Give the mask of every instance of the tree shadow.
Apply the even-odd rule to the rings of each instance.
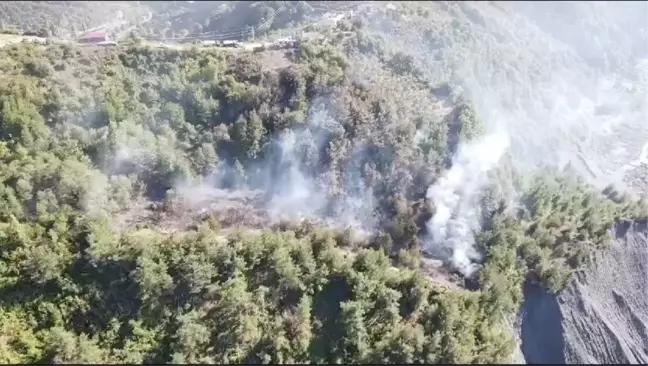
[[[565,364],[565,359],[564,354],[565,344],[562,325],[563,317],[558,301],[555,295],[550,294],[544,289],[536,285],[528,284],[524,290],[524,297],[525,301],[521,318],[521,330],[522,352],[527,363],[532,364]]]
[[[335,353],[338,348],[343,335],[343,330],[340,323],[341,319],[341,302],[349,300],[351,296],[352,292],[351,288],[344,277],[339,275],[332,278],[322,290],[315,296],[314,307],[314,312],[315,318],[321,322],[320,328],[315,338],[310,347],[311,361],[324,362],[329,362],[334,359]]]

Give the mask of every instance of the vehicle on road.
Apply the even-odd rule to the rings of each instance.
[[[228,47],[235,48],[242,47],[242,45],[239,41],[233,40],[223,40],[221,46],[224,47]]]
[[[117,46],[117,42],[113,41],[106,41],[102,42],[96,43],[97,46],[106,47],[112,47]]]

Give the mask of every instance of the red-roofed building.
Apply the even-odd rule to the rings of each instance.
[[[94,32],[83,35],[78,41],[80,43],[95,43],[104,42],[109,40],[108,34],[103,32]]]

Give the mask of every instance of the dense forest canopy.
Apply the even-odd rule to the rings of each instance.
[[[0,49],[0,307],[0,361],[7,363],[334,363],[500,363],[509,361],[515,346],[508,324],[522,303],[524,283],[534,283],[559,292],[588,260],[590,252],[607,247],[616,222],[646,219],[646,205],[609,188],[599,193],[567,170],[520,174],[506,155],[491,173],[510,185],[489,185],[480,201],[482,231],[474,237],[482,258],[468,286],[442,282],[427,266],[428,223],[438,206],[426,193],[452,166],[460,144],[481,139],[485,129],[469,99],[450,83],[437,83],[417,69],[412,60],[362,31],[362,22],[340,23],[337,35],[287,51],[235,52],[213,49],[160,49],[133,42],[109,49],[80,48],[69,45],[16,44]],[[361,65],[376,78],[358,79],[358,60],[372,59]],[[287,67],[268,67],[267,57],[281,58]]]

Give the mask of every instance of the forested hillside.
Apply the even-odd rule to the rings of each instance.
[[[483,230],[475,239],[483,256],[468,286],[444,284],[428,267],[424,242],[430,239],[427,224],[438,208],[426,191],[451,169],[461,143],[480,140],[485,129],[470,101],[461,90],[418,72],[410,59],[367,36],[361,22],[344,22],[324,41],[285,51],[237,52],[192,48],[183,50],[155,49],[134,42],[110,49],[77,48],[66,45],[12,45],[0,49],[0,361],[6,363],[309,363],[500,363],[509,361],[515,345],[507,324],[519,309],[526,280],[559,292],[588,260],[591,251],[606,248],[614,222],[646,220],[645,205],[610,189],[598,193],[566,170],[523,174],[515,170],[508,155],[491,174],[507,177],[508,187],[488,185],[486,199],[480,200]],[[282,67],[269,67],[267,57],[282,58]],[[519,205],[507,199],[507,188],[519,194]]]
[[[148,38],[188,41],[198,39],[211,40],[215,39],[224,40],[250,40],[265,36],[271,32],[285,30],[291,31],[296,27],[316,23],[326,14],[337,14],[357,8],[366,2],[320,1],[215,1],[193,2],[182,1],[174,3],[150,1],[146,3],[153,15],[151,21],[138,28],[135,34]]]
[[[246,40],[255,36],[261,36],[269,31],[293,26],[305,20],[307,16],[314,13],[312,6],[302,1],[263,1],[259,2],[245,1],[209,1],[205,2],[178,2],[180,5],[166,2],[152,2],[148,4],[154,14],[152,20],[137,31],[138,34],[146,37],[167,38],[172,39],[176,38],[197,37],[208,39],[227,39]],[[256,28],[253,33],[252,27]]]
[[[0,3],[0,29],[20,30],[38,35],[42,37],[55,37],[59,38],[76,37],[77,33],[115,21],[118,14],[127,17],[135,14],[133,3],[127,2],[93,2],[81,1],[77,2],[61,1],[13,1]]]

